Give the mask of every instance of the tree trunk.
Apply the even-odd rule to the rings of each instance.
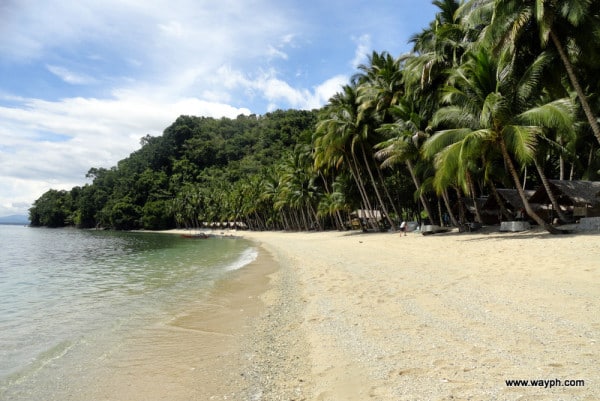
[[[283,227],[284,231],[289,231],[289,225],[285,211],[280,209],[279,212],[280,217],[281,215],[282,224],[283,222]]]
[[[308,201],[307,200],[307,205],[310,212],[312,216],[313,222],[313,227],[315,227],[315,230],[320,231],[321,231],[321,224],[319,220],[319,218],[312,204]]]
[[[510,220],[514,218],[514,216],[510,214],[506,208],[505,208],[503,199],[500,196],[497,191],[496,187],[493,182],[490,181],[490,188],[495,199],[498,204],[501,211],[502,216],[503,216],[508,220]]]
[[[471,197],[475,211],[475,218],[477,223],[482,223],[483,221],[482,219],[479,205],[477,201],[475,188],[470,172],[466,169],[466,174],[470,193]]]
[[[543,185],[549,197],[553,207],[561,221],[566,223],[568,220],[562,211],[553,193],[549,182],[541,166],[536,158],[534,156],[534,163],[539,174]]]
[[[336,227],[339,231],[343,231],[344,227],[343,221],[339,212],[340,211],[336,209],[330,216],[333,215],[333,217]],[[331,194],[331,192],[329,188],[329,185],[326,178],[320,170],[319,169],[318,173],[323,183],[325,190],[327,194]]]
[[[377,224],[374,224],[375,220],[372,214],[372,207],[365,188],[361,178],[360,173],[356,159],[354,154],[352,151],[351,155],[352,157],[350,159],[353,164],[350,169],[351,174],[355,180],[360,194],[363,201],[363,207],[366,212],[367,220],[367,224],[373,228],[377,228]]]
[[[390,217],[386,207],[383,201],[377,186],[377,183],[372,173],[368,160],[366,156],[366,152],[362,143],[361,144],[361,150],[363,155],[363,159],[373,187],[382,211],[385,215],[385,217],[393,231],[397,231],[394,224]]]
[[[519,195],[524,206],[526,213],[541,227],[543,227],[552,234],[557,234],[560,232],[549,224],[546,223],[538,214],[534,212],[526,196],[523,188],[521,185],[519,176],[514,165],[506,147],[503,137],[500,137],[500,146],[503,157],[516,188]]]
[[[406,164],[407,168],[410,174],[414,184],[416,188],[419,193],[419,198],[423,207],[427,213],[432,224],[434,223],[434,216],[431,210],[429,203],[422,193],[420,189],[421,189],[421,184],[416,175],[414,171],[414,168],[411,161],[407,159]]]
[[[594,153],[594,147],[592,142],[588,158],[588,163],[586,167],[587,174],[588,178],[586,179],[590,179],[592,175],[591,173],[592,173],[591,167],[592,165]]]
[[[565,160],[563,154],[563,153],[561,150],[559,157],[559,180],[564,180],[565,174]],[[559,144],[562,148],[563,146],[563,142],[561,137],[559,140]]]
[[[447,189],[444,189],[442,193],[443,201],[444,199],[445,206],[450,217],[452,223],[454,227],[459,227],[459,224],[454,215],[452,211],[450,203]]]
[[[383,189],[384,189],[385,194],[393,209],[395,214],[400,218],[400,215],[392,198],[385,184],[383,174],[380,167],[377,164],[376,166],[378,173],[379,178]]]
[[[442,211],[441,203],[438,195],[437,199],[438,211],[438,216],[440,224],[440,226],[444,226],[443,222]]]
[[[549,34],[549,35],[558,52],[567,72],[567,73],[581,103],[585,114],[595,136],[600,144],[600,126],[591,108],[575,73],[572,65],[560,41],[552,29]]]

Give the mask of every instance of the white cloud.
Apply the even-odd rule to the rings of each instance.
[[[97,81],[95,79],[87,75],[78,73],[71,71],[66,68],[58,66],[52,65],[46,65],[46,68],[53,74],[57,76],[61,79],[67,83],[75,85],[82,85],[94,83]]]
[[[295,108],[306,109],[311,109],[318,108],[324,105],[335,93],[340,91],[342,86],[348,82],[348,77],[343,75],[338,75],[313,88],[311,90],[294,88],[284,81],[273,77],[267,77],[251,83],[251,86],[260,90],[269,102],[271,110],[278,107],[277,105],[282,103],[291,105]]]
[[[184,30],[181,24],[177,21],[171,21],[166,24],[158,24],[159,29],[164,33],[169,36],[172,36],[178,38],[182,38],[184,35]]]
[[[49,188],[66,189],[85,183],[85,173],[92,167],[110,167],[139,147],[139,139],[147,134],[158,135],[181,114],[234,118],[241,114],[250,114],[250,110],[193,98],[170,99],[153,99],[128,92],[122,92],[114,99],[71,98],[53,102],[36,99],[22,99],[20,107],[0,107],[0,121],[4,122],[0,133],[0,189],[0,216],[16,212],[14,207],[5,205],[20,204],[22,213],[28,208],[23,205],[34,200]],[[44,133],[61,133],[57,141],[54,134],[47,138]]]
[[[340,74],[328,79],[324,82],[310,89],[304,88],[296,88],[286,81],[278,78],[276,70],[265,71],[255,77],[251,77],[239,71],[234,70],[229,66],[223,66],[218,71],[217,79],[231,90],[239,89],[247,93],[251,93],[255,96],[262,96],[268,103],[267,109],[271,111],[277,108],[285,108],[289,107],[303,109],[310,109],[322,107],[335,93],[341,90],[341,86],[348,82],[348,76]]]
[[[369,34],[364,34],[354,40],[357,46],[355,51],[355,55],[352,61],[352,67],[355,68],[367,61],[367,57],[372,49],[371,38]]]
[[[315,91],[315,100],[320,106],[325,104],[337,93],[341,91],[343,86],[348,84],[349,80],[348,76],[342,75],[338,75],[329,79],[317,87]]]
[[[280,58],[286,60],[288,59],[288,55],[284,52],[278,49],[271,45],[269,45],[268,48],[268,56],[272,58]]]

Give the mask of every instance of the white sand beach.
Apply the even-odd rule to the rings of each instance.
[[[411,233],[404,237],[396,233],[317,232],[313,233],[237,232],[254,241],[273,256],[281,268],[271,276],[271,289],[262,295],[266,309],[254,332],[255,338],[247,357],[253,360],[254,371],[245,375],[254,383],[247,396],[257,400],[565,400],[599,400],[600,393],[600,235],[577,235],[553,236],[543,232],[450,234],[427,236]],[[509,387],[505,380],[539,380],[547,380],[543,387]],[[564,386],[572,380],[584,380],[584,386]]]

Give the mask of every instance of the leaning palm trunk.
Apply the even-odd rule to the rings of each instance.
[[[416,188],[419,193],[419,199],[433,224],[433,214],[430,207],[429,203],[423,194],[420,190],[421,188],[421,184],[414,171],[414,168],[410,160],[406,160],[406,165],[414,184]]]
[[[310,230],[310,225],[309,220],[306,213],[305,208],[301,207],[299,207],[303,224],[305,232]]]
[[[334,220],[335,224],[337,230],[341,231],[343,226],[340,215],[338,210],[331,209],[328,211],[328,215]],[[320,177],[327,195],[331,195],[331,192],[326,178],[320,170],[318,170],[319,177]]]
[[[279,209],[280,214],[282,217],[284,230],[287,231],[292,231],[293,229],[293,223],[292,218],[287,208],[283,207]]]
[[[363,207],[367,212],[367,221],[371,228],[376,228],[376,225],[374,217],[372,214],[372,207],[367,193],[359,171],[358,164],[355,158],[354,152],[352,152],[350,160],[351,160],[350,172],[354,179],[356,183],[363,202]]]
[[[553,234],[558,234],[559,231],[543,220],[533,209],[526,196],[523,188],[521,185],[519,176],[514,165],[506,147],[506,143],[502,137],[499,138],[500,146],[504,161],[505,161],[518,193],[524,206],[526,212],[540,227],[544,227],[547,231]]]
[[[496,201],[500,209],[501,213],[501,215],[505,217],[508,220],[512,220],[514,217],[508,211],[504,205],[504,202],[498,193],[496,187],[494,183],[490,181],[489,183],[492,194],[492,195]]]
[[[553,208],[556,212],[559,218],[563,223],[569,221],[562,211],[558,203],[556,198],[553,193],[549,183],[545,174],[542,168],[536,158],[534,158],[534,163],[539,174],[543,185],[547,193],[552,204]]]
[[[316,212],[312,204],[308,201],[307,202],[307,206],[310,213],[309,213],[311,217],[312,223],[311,225],[317,230],[320,231],[321,229],[321,223],[319,217]]]
[[[368,160],[367,159],[365,150],[363,145],[361,142],[361,148],[364,160],[366,167],[368,173],[378,201],[380,205],[381,209],[389,223],[392,229],[392,230],[396,231],[395,230],[394,224],[390,217],[386,207],[383,201],[377,186],[377,183],[369,166]]]
[[[470,173],[467,169],[466,173],[467,181],[468,181],[469,189],[475,212],[475,218],[477,223],[481,223],[483,222],[479,205],[477,201],[475,189],[475,187]]]
[[[384,180],[383,174],[380,167],[376,163],[376,167],[381,185],[389,202],[393,209],[396,216],[400,216],[400,215],[390,194]]]
[[[466,214],[464,201],[464,197],[460,189],[460,187],[455,187],[457,193],[459,209],[459,225],[465,224],[466,220]]]
[[[567,74],[576,92],[588,121],[597,140],[600,144],[600,126],[592,110],[575,73],[572,65],[560,41],[554,31],[550,30],[549,35],[558,52],[567,72]]]
[[[459,224],[455,217],[451,207],[448,194],[448,191],[445,187],[442,192],[442,196],[447,212],[454,227],[459,227]]]

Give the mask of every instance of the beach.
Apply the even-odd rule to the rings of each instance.
[[[338,232],[293,233],[273,232],[237,232],[243,237],[254,241],[277,262],[279,269],[270,275],[270,287],[262,296],[264,311],[254,322],[252,340],[246,346],[245,356],[251,360],[246,376],[244,399],[273,400],[600,400],[600,351],[600,236],[587,234],[559,236],[534,231],[523,233],[457,233],[427,236],[418,234]],[[509,380],[543,380],[519,387],[506,385]]]
[[[223,292],[226,281],[214,291],[220,305],[229,305],[225,318],[200,310],[188,321],[198,324],[211,319],[212,330],[227,334],[225,343],[212,340],[211,347],[199,346],[196,351],[212,349],[207,358],[209,367],[193,374],[196,391],[189,387],[180,395],[196,395],[193,399],[280,400],[581,400],[590,401],[600,399],[600,312],[600,234],[585,234],[554,236],[541,231],[501,233],[492,230],[486,233],[454,233],[425,236],[418,233],[315,232],[307,233],[227,231],[214,234],[239,236],[254,242],[260,249],[259,259],[234,275],[234,286]],[[526,386],[506,383],[527,380]],[[181,336],[179,344],[184,348],[186,339]],[[244,312],[245,303],[251,312]]]

